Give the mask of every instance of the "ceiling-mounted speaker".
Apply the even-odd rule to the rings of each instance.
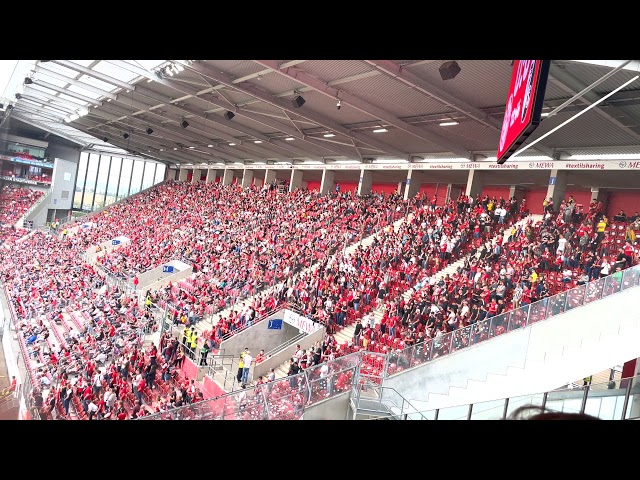
[[[235,116],[234,112],[228,111],[224,113],[224,117],[228,120],[232,120]]]
[[[299,108],[303,106],[306,102],[304,98],[302,96],[298,95],[292,99],[292,103],[294,108]]]
[[[439,70],[442,80],[449,80],[454,78],[460,73],[461,69],[456,61],[449,61],[444,63],[440,66]]]

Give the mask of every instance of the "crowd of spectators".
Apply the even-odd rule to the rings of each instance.
[[[306,191],[280,194],[269,188],[169,182],[92,216],[90,228],[79,228],[75,234],[58,236],[39,231],[24,239],[20,249],[0,252],[0,273],[17,317],[28,357],[38,362],[36,380],[39,388],[50,387],[57,413],[67,415],[71,404],[81,418],[132,418],[181,406],[204,396],[197,385],[176,377],[185,356],[206,344],[212,350],[223,340],[284,303],[328,327],[326,341],[292,361],[300,370],[360,349],[376,350],[379,345],[395,350],[434,338],[571,287],[636,263],[634,223],[619,222],[611,236],[609,223],[596,201],[584,212],[571,198],[561,203],[558,214],[546,204],[544,221],[522,223],[527,213],[524,202],[478,196],[475,200],[464,195],[439,207],[436,200],[419,196],[407,203],[396,196],[373,195],[362,197],[336,192],[326,196]],[[206,314],[239,305],[197,340],[181,343],[164,334],[157,349],[141,350],[140,333],[155,327],[149,309],[138,304],[138,297],[104,285],[98,270],[82,261],[82,255],[90,246],[124,235],[132,241],[107,253],[98,260],[112,275],[135,276],[175,258],[192,264],[195,272],[187,281],[145,294],[150,303],[171,304],[175,324],[195,325]],[[332,333],[355,320],[361,324],[352,343],[338,345]],[[345,246],[376,232],[373,244],[348,254]],[[451,261],[465,257],[464,265],[451,275],[438,274]],[[619,245],[618,226],[624,225],[625,246]],[[403,217],[407,220],[394,230],[391,222]],[[109,392],[115,392],[115,404],[108,404]],[[403,295],[408,289],[413,293],[407,302]],[[375,322],[375,311],[383,313],[379,322]],[[551,274],[563,275],[558,282]]]
[[[28,231],[22,228],[16,228],[15,224],[39,198],[43,195],[43,191],[34,190],[9,184],[5,184],[0,191],[0,244],[7,242],[10,243],[24,236]]]

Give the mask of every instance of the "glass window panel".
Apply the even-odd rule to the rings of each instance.
[[[141,160],[135,160],[134,163],[133,172],[131,182],[131,186],[129,191],[129,195],[132,195],[140,191],[141,186],[144,167],[145,162]]]
[[[166,168],[165,164],[159,163],[158,162],[155,175],[154,184],[158,184],[164,180]]]
[[[84,210],[91,210],[93,202],[98,170],[100,159],[100,155],[96,154],[89,154],[87,176],[84,191],[84,195],[81,208]]]
[[[119,157],[111,157],[111,163],[108,180],[105,199],[105,206],[112,205],[116,200],[117,202],[118,184],[120,176],[120,170],[122,163],[122,159]]]
[[[154,183],[155,171],[157,163],[155,162],[146,162],[146,167],[144,171],[143,184],[143,189],[151,187]]]
[[[88,158],[89,154],[86,152],[81,152],[80,159],[78,166],[77,174],[76,179],[76,184],[74,196],[73,208],[81,209],[82,195],[86,174]]]
[[[109,172],[109,168],[111,157],[107,156],[101,156],[101,160],[98,174],[97,179],[95,191],[95,197],[93,209],[98,209],[104,206],[107,185]]]
[[[132,170],[133,160],[127,158],[123,158],[121,171],[120,180],[118,191],[118,201],[124,198],[128,195],[128,191],[130,186],[130,181]]]

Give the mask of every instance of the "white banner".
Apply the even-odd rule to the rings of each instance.
[[[267,169],[276,170],[351,170],[355,171],[366,170],[458,170],[549,170],[553,169],[562,170],[615,170],[619,171],[640,170],[640,161],[618,160],[603,160],[599,161],[508,161],[502,165],[494,162],[434,162],[387,164],[334,164],[312,165],[224,165],[201,166],[197,169],[204,169],[208,168],[222,170],[228,169],[235,170],[263,170]],[[169,168],[180,168],[193,169],[193,166],[172,167]]]
[[[292,311],[284,309],[283,321],[286,323],[293,326],[306,333],[309,334],[313,333],[323,327],[320,324],[316,323],[309,319]]]

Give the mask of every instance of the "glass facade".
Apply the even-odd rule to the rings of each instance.
[[[151,161],[140,160],[90,152],[81,152],[74,195],[73,210],[92,211],[105,207],[163,181],[166,168],[164,164]]]

